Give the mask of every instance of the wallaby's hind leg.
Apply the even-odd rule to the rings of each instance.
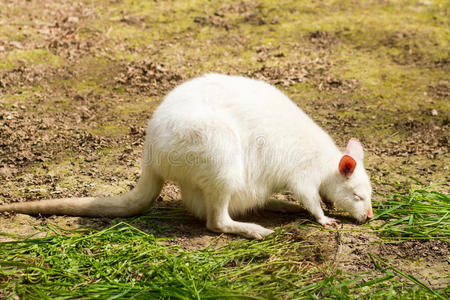
[[[206,206],[207,217],[206,215],[207,227],[208,229],[215,232],[220,232],[236,234],[249,238],[261,239],[273,232],[273,230],[268,229],[256,224],[235,221],[231,219],[228,210],[228,206],[231,193],[217,192],[208,192],[204,195],[210,198],[205,202]]]
[[[199,187],[193,186],[189,184],[184,184],[180,186],[181,188],[182,199],[183,203],[188,211],[198,218],[205,220],[206,218],[206,210],[204,197],[203,193]]]
[[[268,210],[277,212],[290,213],[305,212],[306,210],[301,206],[295,203],[286,201],[285,200],[275,199],[269,199],[266,204],[263,208]]]

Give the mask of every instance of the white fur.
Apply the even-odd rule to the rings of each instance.
[[[273,231],[256,224],[237,222],[231,218],[254,208],[262,207],[279,211],[300,211],[299,206],[286,202],[269,199],[272,194],[283,189],[290,190],[309,212],[323,225],[335,224],[336,220],[326,217],[321,207],[320,198],[330,201],[348,212],[359,221],[364,221],[372,216],[371,201],[371,185],[363,165],[363,150],[359,141],[351,138],[345,153],[353,159],[346,157],[346,169],[339,169],[341,159],[344,155],[335,145],[331,138],[285,95],[274,87],[264,82],[236,76],[209,74],[182,84],[169,93],[150,119],[144,149],[144,157],[141,177],[135,188],[126,194],[113,197],[87,198],[71,198],[7,204],[0,207],[0,211],[13,211],[31,214],[62,214],[92,216],[129,216],[143,213],[158,196],[164,180],[174,180],[180,184],[183,200],[188,210],[198,217],[206,220],[206,225],[210,230],[237,234],[252,238],[262,238]]]
[[[252,237],[264,236],[269,231],[254,229],[246,230],[241,223],[237,233],[226,227],[233,222],[230,216],[244,213],[250,209],[264,206],[273,193],[282,189],[292,190],[295,195],[321,224],[330,224],[334,221],[324,216],[320,203],[319,193],[353,215],[357,220],[364,221],[370,205],[371,186],[362,161],[362,148],[357,141],[350,144],[349,151],[359,151],[355,157],[357,164],[354,174],[347,179],[339,173],[338,165],[342,155],[330,137],[287,97],[275,87],[263,82],[242,77],[208,74],[182,84],[169,93],[150,119],[145,143],[144,168],[164,179],[170,179],[180,183],[183,200],[189,211],[200,218],[207,219],[207,225],[211,230],[228,231]],[[365,200],[359,201],[354,197],[355,193]]]

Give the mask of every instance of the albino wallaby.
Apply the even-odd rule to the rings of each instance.
[[[69,198],[9,204],[0,206],[0,212],[11,211],[29,214],[57,214],[81,216],[100,216],[123,217],[144,214],[158,196],[165,180],[175,180],[181,187],[183,201],[189,211],[199,218],[205,219],[208,230],[242,235],[246,237],[260,239],[274,232],[257,224],[233,221],[232,217],[258,207],[281,211],[302,211],[301,207],[291,202],[269,199],[273,193],[284,189],[292,191],[294,195],[321,225],[335,225],[337,221],[324,215],[320,202],[321,198],[346,211],[358,221],[363,222],[373,216],[371,204],[371,185],[363,165],[363,148],[357,139],[350,140],[344,153],[338,150],[332,139],[286,96],[276,88],[264,82],[237,76],[208,74],[181,84],[166,96],[149,121],[145,143],[141,176],[135,188],[123,195],[108,197]]]

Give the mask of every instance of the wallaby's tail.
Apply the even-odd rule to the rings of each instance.
[[[124,194],[110,197],[67,198],[26,202],[8,204],[0,206],[0,212],[4,212],[8,211],[34,215],[38,214],[49,215],[61,215],[84,216],[101,217],[99,216],[118,217],[124,217],[142,214],[150,207],[159,194],[163,183],[161,179],[144,171],[139,181],[134,189]]]

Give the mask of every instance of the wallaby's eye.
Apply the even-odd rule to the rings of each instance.
[[[360,196],[354,193],[353,195],[355,200],[356,200],[360,201],[364,199]]]

